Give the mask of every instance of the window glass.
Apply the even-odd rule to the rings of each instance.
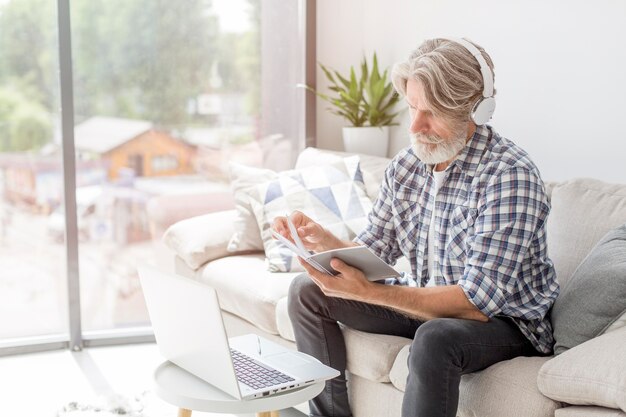
[[[90,178],[77,186],[77,195],[91,211],[81,219],[80,263],[82,320],[84,330],[105,330],[149,324],[136,268],[140,264],[155,264],[167,269],[173,262],[173,254],[163,249],[160,239],[168,226],[181,219],[214,211],[230,198],[228,163],[233,161],[252,166],[284,169],[292,164],[297,119],[286,113],[278,118],[273,109],[287,105],[292,108],[298,91],[293,75],[298,69],[283,59],[281,67],[267,67],[274,73],[273,84],[281,87],[281,96],[262,95],[263,62],[285,56],[298,36],[269,39],[274,46],[262,48],[262,7],[267,4],[258,0],[188,0],[176,2],[161,0],[72,0],[72,13],[75,107],[75,142],[78,164],[89,164],[89,176],[79,170],[77,177]],[[291,1],[280,1],[287,13],[296,13]],[[287,27],[295,27],[297,20],[294,15]],[[291,54],[294,63],[300,55]]]
[[[0,4],[0,291],[0,343],[16,338],[68,334],[67,291],[63,237],[65,225],[62,203],[63,186],[59,128],[58,52],[56,0],[2,0]]]

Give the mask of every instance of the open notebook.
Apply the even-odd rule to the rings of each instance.
[[[350,265],[362,271],[367,279],[371,281],[381,280],[386,278],[399,277],[400,273],[386,263],[365,246],[356,246],[331,250],[317,253],[313,253],[305,248],[291,220],[286,216],[291,236],[295,244],[288,239],[276,232],[272,230],[273,236],[293,252],[319,271],[331,275],[339,274],[330,265],[331,258],[337,258]]]

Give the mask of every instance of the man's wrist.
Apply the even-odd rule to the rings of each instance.
[[[350,242],[343,241],[335,236],[329,231],[325,231],[326,236],[320,245],[318,245],[319,249],[318,252],[328,251],[331,250],[343,248],[351,246]]]

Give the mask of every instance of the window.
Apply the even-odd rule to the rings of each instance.
[[[164,171],[172,171],[178,169],[178,161],[175,156],[169,155],[160,155],[152,157],[152,170],[156,173]]]
[[[6,272],[0,280],[0,343],[12,338],[58,334],[68,337],[68,284],[80,281],[80,312],[69,312],[71,323],[78,323],[86,338],[98,332],[128,331],[149,324],[136,269],[138,263],[157,264],[164,259],[154,252],[166,224],[155,227],[156,217],[148,208],[155,199],[170,198],[180,206],[164,216],[171,222],[178,221],[197,194],[228,192],[228,165],[230,161],[276,169],[290,168],[305,143],[304,91],[295,86],[305,81],[301,18],[306,0],[184,0],[180,2],[157,0],[1,0],[0,5],[0,241],[0,267]],[[59,85],[57,74],[64,71],[59,62],[58,32],[70,26],[56,16],[57,4],[70,4],[73,102],[75,174],[64,172],[62,156],[68,141],[63,139],[59,109],[61,92],[68,92],[68,84]],[[75,182],[77,235],[66,236],[64,200],[63,186]],[[78,272],[73,274],[65,263],[67,246],[77,238]]]

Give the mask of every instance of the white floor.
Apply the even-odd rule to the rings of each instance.
[[[122,346],[90,348],[78,353],[59,351],[16,356],[0,357],[0,416],[23,417],[47,417],[66,416],[62,411],[64,405],[74,401],[83,404],[113,404],[127,398],[142,397],[146,407],[141,413],[141,417],[176,417],[177,408],[162,401],[152,393],[152,371],[163,361],[155,344],[138,344]],[[294,409],[280,411],[281,417],[303,417],[302,413]],[[192,417],[221,416],[228,417],[230,415],[193,412]],[[67,417],[78,416],[78,413],[67,413]]]

